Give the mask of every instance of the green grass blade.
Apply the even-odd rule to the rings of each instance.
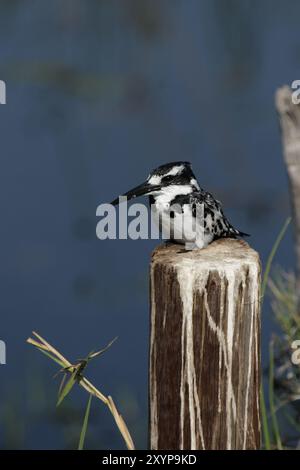
[[[264,442],[264,446],[266,450],[271,450],[271,444],[270,433],[268,423],[268,422],[265,399],[264,394],[263,383],[262,381],[260,388],[260,399],[261,407],[262,425],[263,437]]]
[[[90,394],[87,405],[86,409],[83,423],[80,435],[78,450],[83,450],[87,429],[90,412],[91,403],[92,399],[92,395]]]
[[[277,237],[269,255],[267,261],[266,266],[263,277],[261,292],[261,304],[262,306],[265,294],[271,268],[273,260],[280,244],[291,221],[291,217],[288,217],[285,222]],[[270,431],[268,422],[266,405],[263,387],[263,378],[262,376],[260,391],[260,398],[262,421],[262,428],[263,432],[264,442],[265,449],[270,450],[271,448],[271,444]]]
[[[261,295],[263,300],[265,293],[268,280],[272,263],[279,246],[282,240],[291,221],[291,217],[288,217],[285,222],[277,237],[269,255],[266,265],[263,278]]]
[[[107,346],[106,346],[100,350],[95,352],[94,351],[90,352],[87,358],[89,360],[103,354],[105,352],[109,349],[118,338],[119,337],[116,337],[108,343]]]
[[[50,353],[44,350],[45,349],[38,348],[39,350],[40,351],[48,357],[58,364],[62,367],[64,368],[65,366],[65,364],[53,355]]]
[[[276,413],[275,407],[274,392],[274,345],[271,339],[269,349],[269,362],[270,360],[269,369],[269,403],[271,416],[272,426],[276,444],[278,450],[282,450],[282,445],[277,418]]]
[[[58,398],[57,405],[55,406],[59,406],[66,397],[69,394],[76,382],[76,370],[71,376],[64,387],[62,389],[60,393]]]

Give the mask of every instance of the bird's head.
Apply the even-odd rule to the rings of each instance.
[[[180,161],[178,162],[172,162],[161,166],[151,171],[145,182],[122,195],[129,200],[140,196],[149,195],[156,196],[165,192],[174,192],[174,194],[186,194],[194,190],[200,189],[189,162],[184,162]],[[115,205],[119,204],[119,198],[117,198],[111,203]]]

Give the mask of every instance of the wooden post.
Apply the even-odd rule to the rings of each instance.
[[[260,369],[260,263],[258,254],[243,241],[230,239],[220,239],[202,250],[186,251],[179,245],[172,244],[160,246],[153,251],[151,266],[151,328],[150,351],[150,449],[258,449],[260,445],[260,409],[259,405]]]
[[[292,92],[289,86],[283,86],[277,90],[275,98],[276,107],[279,115],[279,119],[281,127],[282,138],[283,154],[289,180],[290,196],[293,218],[295,237],[296,267],[296,289],[298,308],[300,312],[300,104],[293,103],[292,96]]]

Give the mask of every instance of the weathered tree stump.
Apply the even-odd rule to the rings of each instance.
[[[260,372],[260,263],[258,254],[245,242],[231,239],[223,239],[213,243],[203,250],[187,251],[175,244],[160,246],[153,251],[151,266],[151,329],[150,352],[150,449],[256,449],[260,447],[260,415],[259,402]]]
[[[296,290],[298,309],[300,313],[300,104],[293,103],[292,96],[292,90],[286,85],[276,90],[275,101],[276,107],[278,112],[281,129],[282,139],[283,154],[289,180],[290,196],[293,218],[295,238],[296,264]]]

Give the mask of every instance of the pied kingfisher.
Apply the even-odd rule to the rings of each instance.
[[[164,237],[178,243],[189,245],[192,248],[204,248],[214,240],[220,238],[234,238],[247,236],[249,235],[234,228],[228,221],[223,212],[221,203],[213,197],[210,193],[203,190],[199,185],[193,172],[189,162],[178,161],[165,164],[157,168],[151,172],[145,182],[125,193],[122,197],[126,197],[128,201],[139,196],[148,195],[149,197],[151,208],[159,217],[159,227]],[[190,230],[190,233],[176,231],[176,228],[182,227],[185,221],[190,222],[186,225],[189,227],[201,226],[201,230]],[[115,205],[119,204],[120,200],[117,197],[111,204]],[[198,213],[202,214],[202,218],[197,218]],[[180,232],[180,236],[175,235]]]

